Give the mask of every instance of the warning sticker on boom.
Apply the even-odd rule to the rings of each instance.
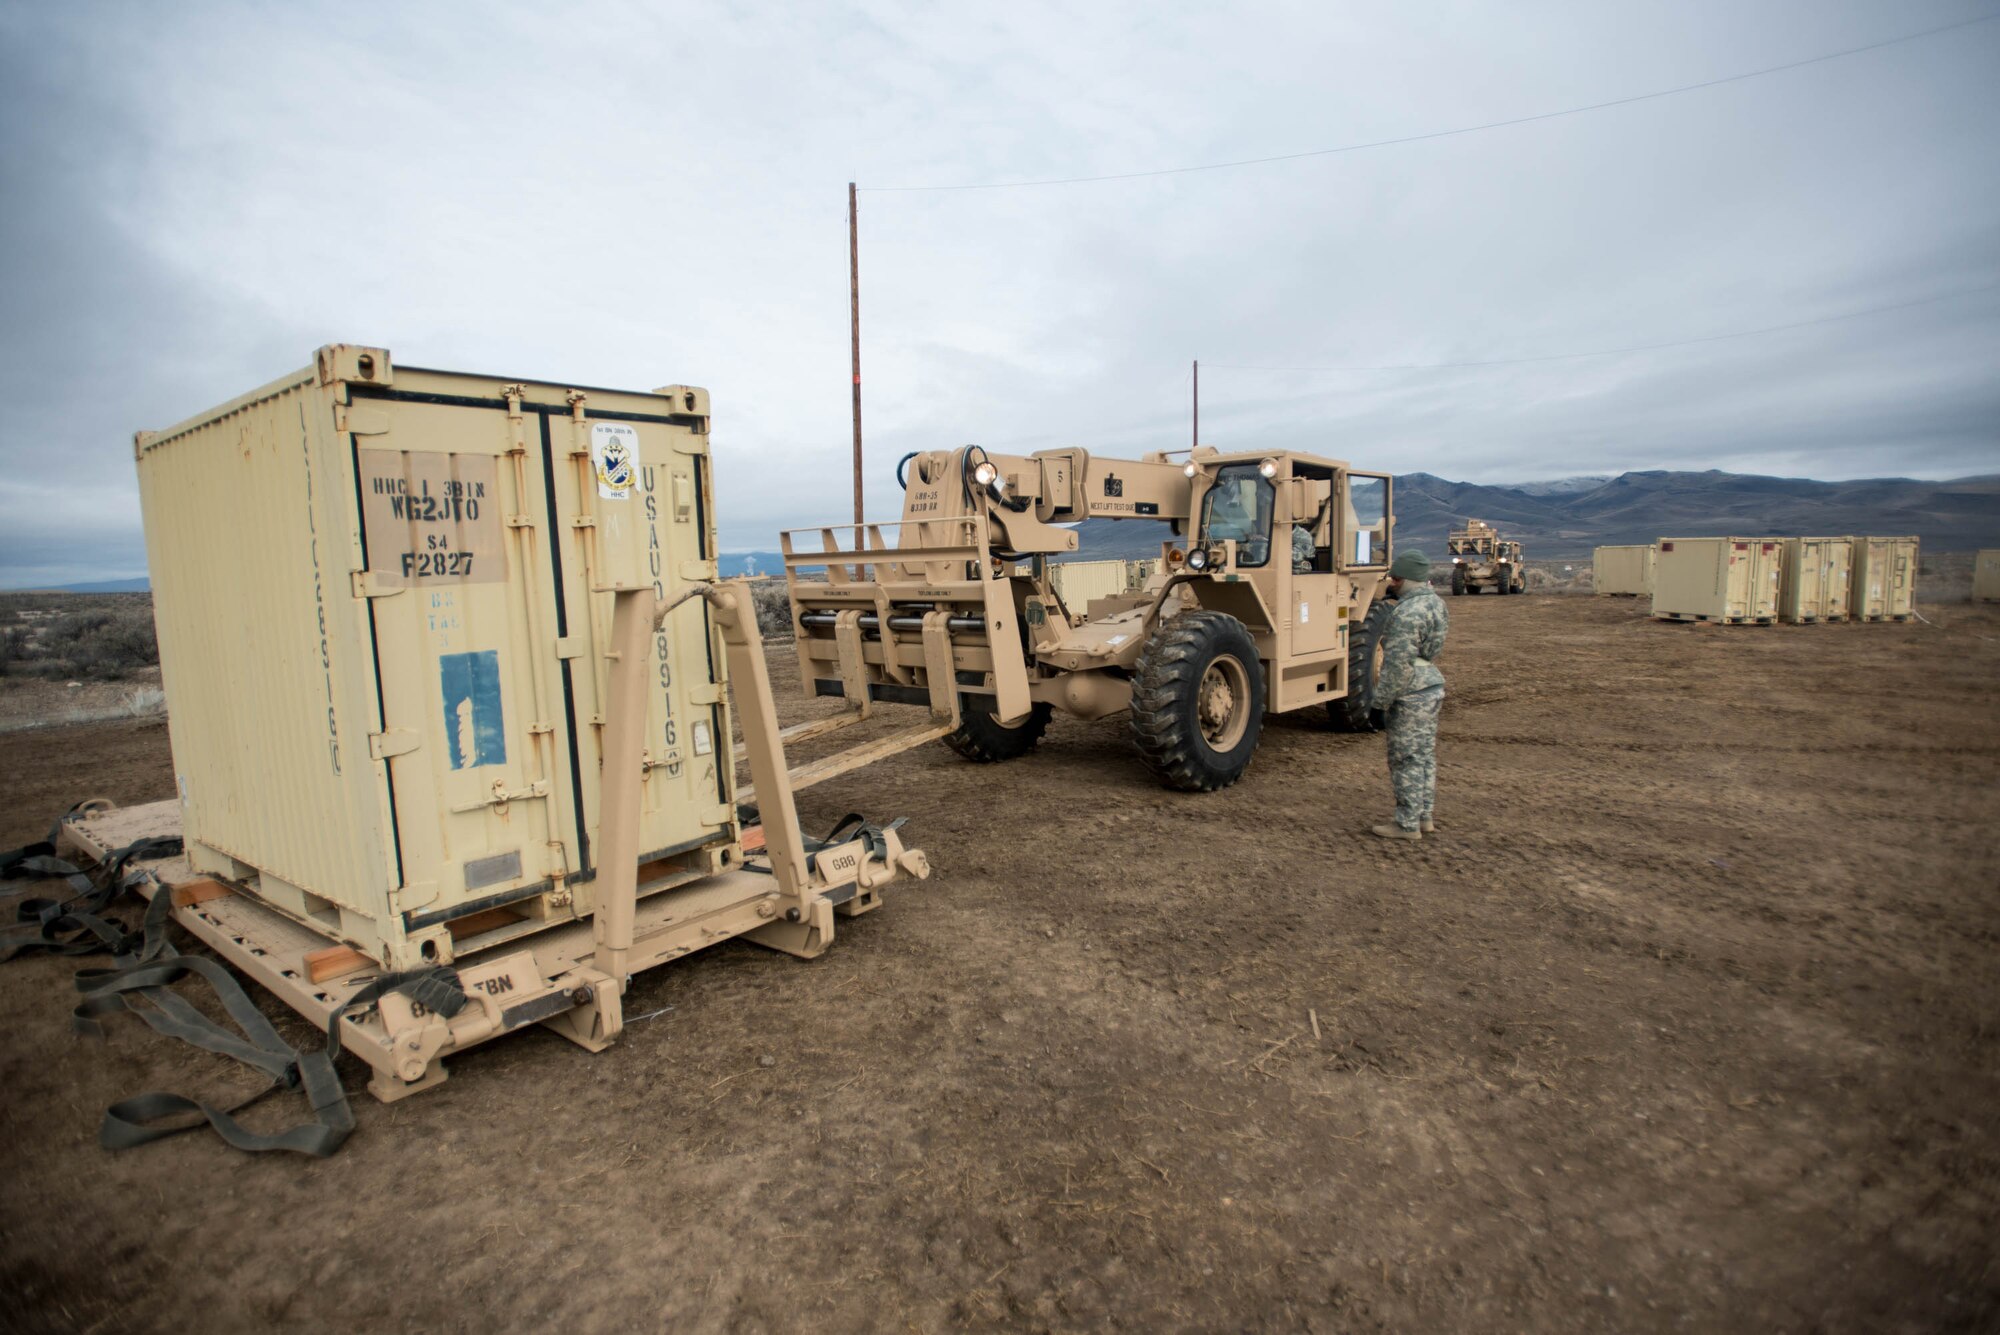
[[[502,535],[502,508],[497,486],[497,458],[487,455],[362,449],[359,464],[368,566],[379,585],[397,587],[503,582],[506,576]]]

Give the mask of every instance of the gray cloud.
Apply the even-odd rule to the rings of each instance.
[[[1151,6],[861,4],[760,13],[713,5],[603,7],[557,19],[543,6],[48,6],[0,13],[0,230],[9,315],[0,334],[0,586],[136,573],[142,567],[130,432],[169,423],[291,369],[327,340],[384,343],[406,362],[595,384],[703,383],[714,391],[725,547],[767,547],[778,527],[842,517],[849,508],[844,187],[1113,172],[1303,149],[1524,115],[1771,64],[1976,14],[1968,4],[1791,3],[1757,7],[1281,7],[1175,16]],[[864,334],[872,509],[894,510],[890,464],[904,450],[973,440],[1017,450],[1070,442],[1123,452],[1185,443],[1188,359],[1204,359],[1204,434],[1211,442],[1306,446],[1375,466],[1493,482],[1637,467],[1713,467],[1832,476],[1995,472],[2000,447],[2000,186],[1989,139],[2000,103],[2000,23],[1681,97],[1424,144],[1215,173],[1038,190],[863,195]],[[1225,371],[1220,365],[1335,366],[1511,358],[1702,336],[1953,294],[1934,305],[1741,340],[1527,366],[1331,375]]]

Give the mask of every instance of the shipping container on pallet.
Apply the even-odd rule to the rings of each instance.
[[[1782,542],[1781,538],[1701,537],[1660,539],[1654,570],[1652,614],[1657,619],[1735,624],[1770,624],[1777,618]]]
[[[1779,612],[1780,620],[1794,625],[1844,621],[1848,618],[1853,540],[1843,537],[1792,537],[1784,540]]]
[[[1642,545],[1611,545],[1595,547],[1593,554],[1593,588],[1595,593],[1605,595],[1642,596],[1651,594],[1656,549],[1652,544]]]
[[[1050,582],[1066,609],[1074,616],[1086,616],[1093,601],[1124,596],[1130,587],[1128,563],[1122,560],[1051,563],[1048,568]]]
[[[395,994],[338,1024],[377,1072],[371,1091],[390,1100],[443,1079],[442,1057],[537,1021],[596,1051],[622,1030],[621,996],[634,972],[736,936],[809,958],[828,948],[835,918],[875,907],[883,884],[928,868],[889,828],[867,827],[818,847],[801,838],[749,590],[717,582],[707,391],[678,384],[645,394],[398,367],[385,349],[332,344],[304,369],[168,430],[135,437],[179,801],[71,824],[80,847],[102,851],[136,834],[181,834],[187,852],[159,870],[183,926],[324,1029],[369,980],[399,971],[451,965],[477,1004],[455,1018],[417,1014]],[[748,760],[762,824],[747,832],[734,769]]]
[[[2000,549],[1981,549],[1975,555],[1972,598],[1980,602],[2000,602]]]
[[[1853,551],[1850,614],[1857,621],[1909,621],[1914,614],[1914,590],[1918,568],[1919,542],[1915,536],[1879,537],[1851,537]]]

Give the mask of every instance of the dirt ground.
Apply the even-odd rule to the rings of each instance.
[[[638,1020],[614,1050],[594,1057],[539,1029],[459,1058],[444,1088],[388,1107],[359,1094],[364,1072],[346,1059],[360,1128],[332,1160],[239,1156],[205,1133],[115,1155],[94,1144],[100,1109],[141,1088],[217,1095],[251,1087],[231,1067],[124,1022],[99,1046],[70,1037],[68,963],[38,958],[0,968],[0,1303],[13,1329],[779,1330],[1100,1329],[1939,1331],[2000,1326],[2000,608],[1930,607],[1933,625],[1721,628],[1653,624],[1633,599],[1453,599],[1437,837],[1389,845],[1359,833],[1387,804],[1381,742],[1275,721],[1246,780],[1219,795],[1171,795],[1150,785],[1116,721],[1056,724],[1034,757],[975,768],[932,746],[803,795],[812,826],[852,809],[901,816],[936,865],[811,964],[735,943],[640,977],[626,1007]],[[140,721],[0,735],[0,845],[25,840],[77,795],[155,798],[171,791],[164,727]],[[773,653],[788,713],[803,715],[787,645]]]

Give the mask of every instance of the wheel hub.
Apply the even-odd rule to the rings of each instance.
[[[1246,667],[1232,656],[1220,656],[1210,664],[1201,677],[1195,699],[1195,720],[1207,745],[1217,751],[1228,751],[1240,742],[1248,727],[1250,702],[1253,698]]]
[[[1229,721],[1235,707],[1235,695],[1224,673],[1217,667],[1212,666],[1205,675],[1200,696],[1200,716],[1204,732],[1211,737]]]

